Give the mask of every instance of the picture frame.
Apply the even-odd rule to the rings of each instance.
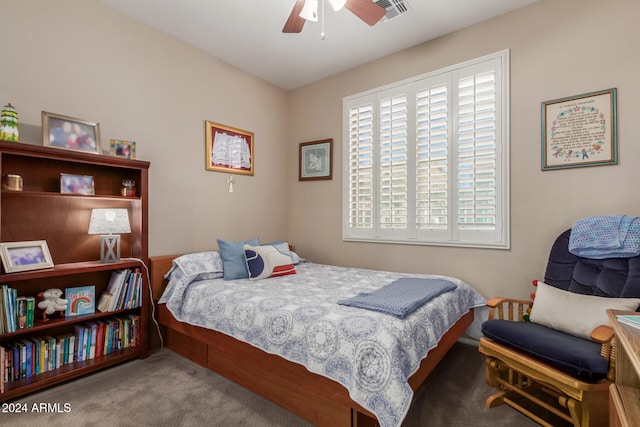
[[[53,147],[96,154],[101,154],[100,135],[100,127],[98,122],[94,122],[68,116],[42,111],[42,129],[43,145],[49,147]]]
[[[62,173],[60,175],[60,192],[63,194],[95,195],[95,185],[93,176],[77,175]]]
[[[229,173],[248,175],[254,175],[254,133],[209,121],[205,121],[206,135],[206,170]]]
[[[54,266],[48,246],[45,240],[39,240],[37,241],[9,242],[0,243],[0,256],[5,273],[10,273],[34,270],[54,267]]]
[[[604,90],[542,102],[541,107],[542,129],[541,170],[547,170],[592,166],[618,164],[617,130],[617,88],[611,88]]]
[[[128,141],[122,140],[110,139],[109,152],[111,156],[122,158],[131,159],[136,159],[136,141]]]
[[[333,167],[332,154],[333,139],[324,139],[315,141],[299,143],[299,181],[326,180],[331,180]]]

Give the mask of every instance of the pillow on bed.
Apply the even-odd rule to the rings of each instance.
[[[628,310],[635,311],[640,304],[640,298],[613,298],[579,294],[563,290],[547,284],[539,280],[530,317],[531,322],[537,323],[576,336],[590,340],[590,333],[599,325],[609,325],[609,319],[606,313],[606,309]]]
[[[219,252],[215,251],[209,251],[207,252],[200,252],[185,254],[173,260],[172,267],[165,277],[168,278],[175,268],[179,268],[187,276],[193,280],[203,280],[214,279],[223,277],[223,263]]]
[[[276,245],[266,245],[260,246],[244,245],[244,252],[250,280],[255,280],[292,274],[296,274],[288,244],[284,243]]]
[[[249,240],[238,242],[233,242],[217,239],[221,257],[223,262],[224,278],[226,280],[231,280],[248,278],[249,276],[245,259],[244,248],[245,244],[257,246],[259,242],[258,238],[254,238]]]
[[[300,258],[298,254],[291,250],[290,251],[290,246],[287,242],[280,240],[264,244],[265,245],[269,245],[274,246],[278,248],[283,252],[284,252],[288,253],[291,257],[294,265],[298,264],[302,261],[306,261],[304,259]]]

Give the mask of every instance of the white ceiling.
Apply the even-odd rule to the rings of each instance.
[[[99,0],[104,4],[233,65],[283,89],[290,90],[321,79],[490,18],[533,3],[538,0],[404,0],[409,11],[395,18],[370,27],[345,8],[335,13],[327,1],[325,6],[324,23],[325,39],[321,39],[322,17],[319,22],[307,22],[300,34],[283,34],[282,29],[296,0]]]

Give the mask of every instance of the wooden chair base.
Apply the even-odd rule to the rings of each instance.
[[[544,364],[536,361],[509,348],[500,345],[486,338],[481,338],[479,350],[485,356],[487,384],[499,390],[485,401],[485,407],[492,408],[505,403],[541,425],[548,427],[555,426],[549,420],[542,417],[544,411],[577,427],[595,427],[608,425],[608,397],[610,380],[602,380],[596,383],[589,383],[578,380]],[[531,409],[539,409],[543,410],[534,412]],[[532,404],[523,405],[526,401]]]

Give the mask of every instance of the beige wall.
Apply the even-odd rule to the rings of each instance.
[[[215,237],[238,239],[258,236],[265,241],[284,238],[295,244],[300,254],[318,262],[393,270],[447,274],[463,278],[487,296],[499,294],[526,296],[531,290],[530,279],[542,277],[550,244],[555,236],[582,216],[615,213],[640,214],[640,201],[635,188],[640,174],[640,110],[637,71],[640,67],[640,36],[635,21],[640,12],[637,0],[543,0],[531,6],[463,30],[303,88],[286,93],[178,41],[113,12],[94,0],[0,0],[0,104],[11,100],[19,111],[25,142],[39,144],[40,110],[100,121],[104,148],[109,138],[137,140],[138,158],[150,161],[150,255],[156,255],[215,248]],[[504,49],[511,49],[511,251],[341,242],[342,166],[341,113],[342,97]],[[541,172],[540,167],[540,102],[611,87],[618,87],[620,165]],[[255,177],[236,175],[236,192],[228,194],[225,174],[204,171],[204,124],[205,119],[256,132]],[[334,179],[330,181],[297,182],[298,142],[334,137]]]
[[[283,146],[287,137],[288,96],[285,92],[182,43],[114,12],[94,0],[0,0],[0,103],[12,102],[19,112],[22,142],[41,144],[39,129],[42,110],[100,122],[103,148],[108,148],[109,138],[137,141],[138,159],[150,160],[150,254],[155,255],[216,248],[216,238],[241,239],[257,236],[266,241],[285,237],[286,227],[288,180]],[[205,171],[205,119],[254,132],[256,160],[254,177],[236,175],[235,193],[227,193],[226,174]]]
[[[552,240],[562,231],[583,216],[622,213],[640,216],[640,198],[637,189],[640,173],[640,113],[638,73],[640,66],[640,33],[637,27],[640,5],[636,0],[543,0],[530,6],[393,55],[291,92],[291,122],[289,156],[296,159],[299,142],[328,138],[335,140],[333,181],[297,182],[297,165],[290,163],[287,177],[291,185],[289,238],[300,253],[318,262],[383,269],[444,274],[458,276],[478,288],[485,296],[500,295],[527,296],[533,289],[529,282],[544,275],[545,263]],[[508,48],[511,56],[511,250],[474,249],[343,242],[341,238],[342,168],[341,110],[342,97]],[[620,161],[618,165],[541,172],[540,167],[540,102],[612,87],[618,87],[618,128]]]

